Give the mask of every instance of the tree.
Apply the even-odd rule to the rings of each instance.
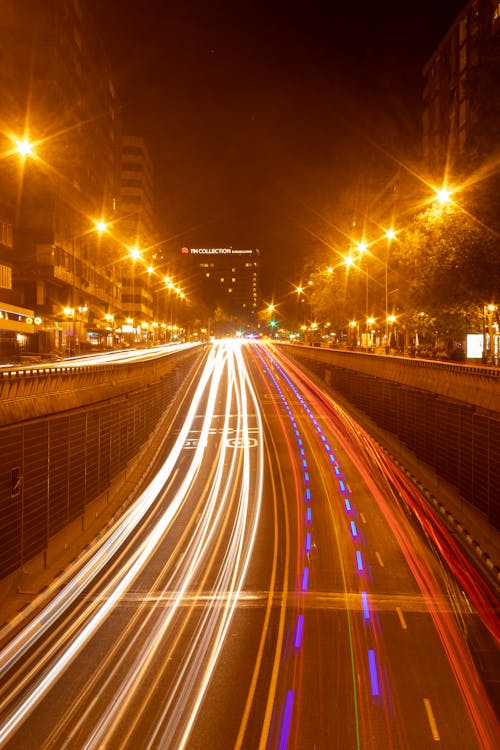
[[[348,319],[346,309],[347,289],[345,268],[342,266],[334,269],[324,266],[317,269],[311,276],[312,283],[308,292],[312,315],[315,319],[330,322],[333,328],[338,329],[344,328]]]
[[[423,312],[435,319],[438,328],[446,328],[451,335],[461,333],[474,320],[484,304],[498,297],[500,286],[500,250],[498,238],[453,204],[439,208],[432,207],[417,216],[394,251],[394,261],[402,276],[409,280],[406,295],[407,310],[411,313]]]

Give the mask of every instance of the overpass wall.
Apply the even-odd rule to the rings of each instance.
[[[284,345],[287,355],[316,374],[329,386],[366,414],[379,426],[397,436],[416,456],[434,469],[438,475],[456,487],[461,497],[482,512],[496,529],[500,529],[500,371],[493,369],[329,350]]]
[[[85,513],[86,507],[109,490],[110,486],[144,447],[162,416],[172,403],[192,367],[201,355],[201,349],[192,349],[185,352],[173,354],[147,366],[118,366],[99,372],[94,368],[88,368],[88,372],[57,373],[37,379],[35,375],[24,376],[3,388],[14,388],[18,394],[1,403],[4,424],[0,428],[0,579],[20,568],[23,564],[46,550],[50,539]]]

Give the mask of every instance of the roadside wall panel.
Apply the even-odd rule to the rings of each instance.
[[[365,412],[379,426],[395,435],[421,460],[434,468],[438,475],[457,488],[462,498],[484,513],[494,528],[500,529],[500,448],[499,381],[494,372],[490,373],[478,368],[462,368],[455,365],[433,368],[432,363],[401,360],[325,351],[304,347],[284,346],[286,354],[299,364],[317,375],[359,409]],[[374,371],[380,371],[380,377],[374,377]]]
[[[139,453],[152,434],[202,350],[192,349],[158,379],[139,388],[81,407],[0,428],[0,579],[19,568],[22,564],[45,550],[50,538],[84,513],[86,505],[108,490],[112,482]]]

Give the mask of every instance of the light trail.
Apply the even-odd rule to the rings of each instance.
[[[346,748],[381,747],[393,750],[412,746],[406,733],[414,717],[404,713],[416,685],[407,685],[399,655],[382,631],[389,627],[407,643],[416,636],[415,620],[424,621],[446,675],[442,683],[451,689],[473,747],[494,750],[495,727],[489,703],[461,631],[469,624],[459,588],[442,563],[438,565],[407,516],[410,510],[444,559],[455,553],[447,538],[437,531],[409,481],[357,424],[274,347],[218,341],[209,351],[194,397],[162,468],[136,501],[63,576],[42,609],[40,599],[0,632],[0,638],[11,640],[0,653],[0,747],[13,739],[21,743],[47,706],[55,717],[37,744],[38,750],[97,750],[104,747],[189,748],[230,741],[232,747],[289,750],[327,741],[323,728],[344,738]],[[416,661],[412,663],[423,689],[418,697],[425,737],[447,737],[443,700]],[[484,619],[495,633],[491,603],[478,585],[474,602],[484,607]],[[392,588],[390,575],[396,552],[405,586]],[[373,546],[373,529],[384,530],[383,560]],[[474,575],[465,569],[457,572],[466,587],[474,586]],[[230,715],[220,701],[230,693]],[[420,739],[417,717],[410,730]],[[246,579],[254,582],[255,591],[245,590]],[[229,663],[234,653],[247,662]],[[270,405],[261,417],[259,402]],[[349,465],[349,481],[341,468]],[[61,711],[53,707],[60,695]],[[263,506],[264,474],[267,487]]]
[[[311,380],[273,345],[272,355],[287,371],[288,377],[301,384],[315,410],[328,423],[364,481],[386,520],[402,552],[424,599],[461,694],[480,747],[489,750],[495,749],[500,733],[500,725],[457,622],[457,618],[439,606],[442,588],[428,562],[417,553],[420,541],[416,532],[407,524],[403,525],[396,508],[403,506],[410,510],[470,598],[482,620],[497,644],[500,643],[500,623],[498,619],[498,601],[441,522],[430,510],[416,487],[349,414]],[[366,574],[366,564],[361,549],[356,549],[356,564],[361,575]],[[370,658],[370,673],[373,685],[375,652]]]
[[[4,744],[48,692],[113,611],[163,540],[189,494],[204,459],[209,441],[217,441],[216,471],[197,529],[181,561],[168,581],[166,589],[176,591],[175,600],[170,603],[167,615],[157,628],[153,628],[117,691],[113,703],[103,715],[84,746],[99,747],[109,739],[130,707],[134,694],[165,638],[185,595],[204,565],[217,533],[231,507],[235,508],[229,545],[212,594],[212,605],[206,608],[185,663],[184,672],[166,705],[164,716],[172,709],[165,728],[159,722],[152,735],[151,744],[175,733],[182,721],[183,735],[180,746],[185,746],[219,657],[239,599],[253,549],[259,519],[263,477],[263,451],[262,426],[256,395],[247,376],[239,345],[227,343],[215,346],[210,354],[188,414],[173,448],[157,476],[120,521],[107,535],[100,548],[40,613],[35,621],[18,634],[0,654],[0,675],[12,669],[26,651],[33,646],[100,572],[152,507],[178,461],[202,400],[206,400],[200,438],[182,482],[166,509],[140,546],[109,582],[99,598],[90,603],[78,620],[78,624],[50,650],[50,655],[28,674],[14,693],[10,690],[8,702],[16,706],[4,715],[0,729],[0,745]],[[219,436],[212,428],[216,404],[227,381],[224,426]],[[257,421],[257,452],[252,446],[249,428],[249,412]],[[228,449],[229,424],[237,418],[236,446]]]

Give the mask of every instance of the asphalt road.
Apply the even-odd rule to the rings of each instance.
[[[202,374],[179,399],[178,415],[166,437],[162,460],[121,518],[68,570],[62,580],[0,632],[0,747],[40,750],[44,748],[107,748],[272,749],[442,748],[499,748],[500,667],[498,601],[406,478],[360,427],[272,346],[225,341],[210,348]]]

